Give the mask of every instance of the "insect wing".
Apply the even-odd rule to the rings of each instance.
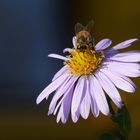
[[[80,32],[81,31],[83,31],[85,27],[80,23],[76,23],[75,28],[75,32],[76,34]]]
[[[94,23],[94,21],[92,20],[90,21],[88,21],[90,22],[86,25],[85,30],[91,33]]]

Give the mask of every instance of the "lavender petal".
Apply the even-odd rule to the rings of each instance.
[[[74,85],[76,81],[78,78],[79,77],[74,77],[72,84],[71,84],[67,90],[64,95],[59,102],[56,107],[53,114],[55,115],[59,107],[67,95],[68,94],[70,94],[72,89],[73,92]]]
[[[67,95],[64,100],[62,104],[63,105],[64,119],[62,121],[63,123],[67,123],[66,122],[70,113],[71,104],[73,92],[73,88],[68,95],[67,93]]]
[[[140,76],[140,65],[137,63],[127,63],[117,62],[113,61],[115,62],[108,62],[108,64],[106,63],[108,68],[112,71],[119,73],[125,76],[133,77],[137,77]]]
[[[72,39],[72,42],[75,49],[76,47],[76,37],[75,35]]]
[[[99,113],[99,109],[96,102],[95,98],[91,97],[91,109],[93,116],[97,118],[98,117],[100,112]],[[90,94],[90,96],[91,96],[91,95]]]
[[[115,86],[127,92],[128,92],[132,93],[135,92],[135,87],[127,81],[120,76],[119,74],[115,73],[114,72],[109,70],[110,69],[100,69],[114,84]]]
[[[90,83],[90,80],[88,76],[89,89],[89,93],[91,104],[91,110],[94,117],[98,117],[99,115],[99,110],[94,96],[93,91],[91,87],[92,85],[93,87],[93,83]]]
[[[48,95],[52,93],[54,91],[59,87],[61,86],[64,81],[68,78],[68,75],[66,74],[64,74],[58,78],[47,86],[41,93],[37,98],[36,103],[39,104],[44,98],[48,97]]]
[[[82,100],[85,93],[83,91],[85,87],[85,78],[84,77],[80,77],[78,81],[73,94],[72,103],[71,109],[72,119],[74,120],[76,112],[78,111],[80,103],[81,103],[81,99]]]
[[[56,54],[49,54],[48,57],[50,57],[63,60],[65,61],[70,59],[63,56]]]
[[[99,41],[95,47],[96,51],[100,51],[105,49],[111,45],[112,41],[109,39],[104,39],[100,41],[100,43]]]
[[[140,51],[127,51],[129,52],[119,53],[118,53],[111,57],[109,58],[112,60],[123,62],[139,62],[140,60]]]
[[[91,97],[92,95],[95,99],[97,103],[97,105],[100,110],[104,115],[108,115],[109,113],[109,109],[107,101],[104,93],[97,79],[92,75],[88,78],[90,78],[90,83],[91,83],[93,84],[90,84],[91,92]]]
[[[66,91],[72,83],[73,81],[73,79],[70,75],[61,86],[60,88],[59,86],[59,88],[54,95],[50,104],[49,107],[48,115],[52,114],[53,110],[54,111],[56,104],[58,100]]]
[[[63,51],[63,53],[69,52],[73,49],[69,48],[65,48]]]
[[[90,102],[89,88],[89,82],[87,78],[86,81],[86,90],[85,95],[82,101],[80,106],[80,110],[81,116],[85,119],[87,119],[89,115],[90,111],[90,106],[91,100]]]
[[[97,74],[96,72],[96,76],[99,81],[101,85],[104,90],[116,105],[120,108],[122,107],[122,101],[120,95],[118,91],[114,85],[102,72],[98,72]]]
[[[54,76],[52,80],[53,82],[55,80],[60,76],[67,72],[66,66],[63,66]]]
[[[56,122],[57,121],[58,124],[60,120],[63,116],[64,118],[63,106],[61,104],[61,106],[58,113],[57,118]]]
[[[123,49],[129,47],[132,43],[138,40],[139,39],[135,38],[133,39],[127,40],[116,45],[111,49],[115,49],[113,50]]]

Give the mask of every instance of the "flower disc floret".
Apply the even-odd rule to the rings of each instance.
[[[67,67],[69,70],[71,74],[79,76],[84,75],[88,75],[93,73],[99,66],[103,58],[103,54],[102,52],[98,52],[98,54],[96,51],[89,49],[83,50],[85,51],[81,51],[78,49],[75,49],[71,50],[71,51],[69,56],[66,56],[70,59],[68,60],[67,60],[63,63],[67,65]]]

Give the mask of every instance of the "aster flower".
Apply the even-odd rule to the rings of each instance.
[[[138,62],[140,61],[140,51],[136,50],[124,52],[120,52],[119,50],[129,47],[133,42],[137,41],[137,39],[131,39],[118,44],[108,49],[112,42],[110,39],[104,39],[97,43],[94,47],[94,49],[88,48],[82,50],[77,48],[76,39],[77,39],[75,35],[73,38],[73,48],[66,48],[63,52],[67,52],[70,54],[65,57],[57,54],[50,54],[47,56],[63,60],[64,61],[64,65],[54,76],[51,83],[46,87],[38,97],[36,103],[38,104],[44,99],[48,99],[49,95],[55,91],[54,95],[50,103],[49,108],[48,115],[52,114],[57,115],[57,122],[62,121],[62,123],[66,123],[71,112],[71,117],[73,122],[77,122],[78,118],[82,115],[82,118],[87,119],[89,115],[90,111],[91,111],[94,117],[98,117],[100,112],[105,115],[109,115],[109,106],[107,101],[106,96],[109,96],[110,98],[118,108],[122,108],[122,100],[117,88],[130,93],[136,92],[135,91],[136,86],[129,77],[136,77],[140,76],[140,66]]]

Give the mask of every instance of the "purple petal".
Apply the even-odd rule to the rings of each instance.
[[[67,120],[70,113],[71,103],[72,99],[73,91],[72,89],[71,92],[68,94],[67,95],[62,103],[64,115],[64,118],[62,119],[62,123],[66,123]]]
[[[90,95],[89,90],[89,83],[87,79],[86,80],[86,92],[84,97],[81,103],[80,110],[81,116],[85,119],[87,119],[89,115],[90,111],[90,101],[91,103],[90,98],[90,97],[89,93]]]
[[[79,110],[79,108],[76,113],[72,114],[72,120],[75,124],[78,120],[80,115]]]
[[[120,76],[119,74],[115,73],[114,72],[109,70],[110,69],[100,69],[114,84],[115,86],[127,92],[131,92],[129,93],[134,92],[135,92],[135,89],[133,85],[121,77]]]
[[[74,117],[76,113],[77,112],[82,99],[83,99],[83,97],[85,93],[83,92],[85,89],[84,90],[85,86],[85,78],[84,77],[80,77],[75,88],[72,100],[72,104],[71,109],[72,119],[74,120],[75,117]]]
[[[111,49],[117,50],[118,49],[123,49],[128,47],[134,42],[138,40],[139,39],[135,38],[133,39],[127,40],[116,45]]]
[[[124,78],[123,79],[127,81],[136,89],[136,86],[133,81],[129,78],[125,76],[120,75],[120,77]]]
[[[59,107],[67,95],[67,94],[71,94],[72,90],[73,92],[74,85],[76,81],[78,78],[79,77],[75,77],[74,80],[67,90],[64,95],[59,102],[56,107],[53,114],[55,115]]]
[[[111,48],[109,49],[108,49],[104,51],[104,56],[107,57],[107,58],[112,56],[118,53],[120,51],[116,50],[115,50]]]
[[[98,72],[97,74],[96,72],[96,77],[97,77],[101,85],[104,90],[116,105],[120,108],[122,107],[122,101],[120,95],[118,91],[114,85],[102,72]]]
[[[99,111],[95,98],[91,97],[91,110],[94,117],[98,117],[99,115]],[[91,96],[91,95],[90,94],[90,96]]]
[[[49,54],[48,57],[50,57],[60,59],[66,61],[64,60],[69,60],[69,59],[63,56],[56,54]]]
[[[140,64],[139,63],[131,62],[129,63],[125,62],[113,61],[114,60],[110,61],[103,62],[104,65],[113,66],[121,66],[122,67],[123,66],[127,68],[132,68],[140,70]]]
[[[63,106],[61,104],[61,106],[58,113],[57,118],[56,122],[57,120],[57,124],[58,123],[62,117],[63,119],[64,117]]]
[[[76,37],[75,35],[72,39],[72,42],[75,49],[76,47]]]
[[[108,115],[109,113],[109,109],[107,101],[104,93],[97,79],[92,75],[88,78],[90,78],[90,82],[91,96],[93,96],[93,99],[94,97],[97,103],[97,105],[100,110],[104,115]]]
[[[50,94],[63,84],[66,79],[68,78],[68,74],[64,74],[58,78],[46,87],[37,98],[36,103],[39,104],[44,98],[48,97],[49,93]]]
[[[112,60],[126,62],[139,62],[140,60],[140,51],[127,51],[129,52],[115,54],[115,55],[109,58]]]
[[[93,94],[93,91],[91,87],[92,85],[93,87],[93,83],[90,83],[89,76],[88,79],[87,78],[89,85],[89,93],[90,99],[91,107],[92,115],[93,113],[94,117],[98,117],[99,113],[99,109],[98,109],[96,101],[94,97],[94,93],[93,95],[92,92]],[[91,97],[91,93],[92,95]]]
[[[63,66],[54,76],[52,80],[53,82],[55,80],[60,76],[67,72],[67,70],[66,66]]]
[[[108,68],[112,71],[119,73],[125,76],[133,77],[137,77],[140,76],[140,72],[139,68],[140,70],[140,65],[137,63],[127,63],[112,61],[114,62],[110,62],[106,63]]]
[[[57,102],[60,97],[67,91],[69,87],[73,82],[74,80],[73,81],[74,77],[69,76],[61,86],[62,87],[58,87],[60,88],[58,89],[53,97],[51,102],[49,106],[49,110],[48,115],[52,114],[52,112],[53,112]]]
[[[99,41],[95,47],[96,51],[104,50],[105,49],[111,45],[112,41],[109,39],[104,39],[100,41],[100,43]]]
[[[63,53],[69,52],[73,49],[69,48],[65,48],[63,51]]]

